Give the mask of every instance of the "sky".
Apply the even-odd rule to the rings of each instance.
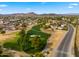
[[[79,13],[79,2],[0,2],[0,14],[7,14],[20,13],[25,13],[34,12],[38,14],[49,13],[63,14],[72,13]]]

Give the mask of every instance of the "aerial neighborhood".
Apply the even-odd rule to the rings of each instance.
[[[74,45],[70,44],[70,45],[72,46],[69,48],[69,47],[66,47],[63,48],[63,44],[65,42],[65,44],[64,45],[67,46],[65,45],[70,46],[66,44],[69,44],[68,42],[65,41],[64,40],[70,40],[72,36],[75,37],[75,33],[76,33],[74,29],[76,28],[78,19],[79,19],[77,15],[64,15],[64,16],[61,14],[62,15],[58,14],[37,14],[33,12],[30,13],[25,13],[27,14],[20,13],[12,14],[0,15],[0,37],[3,37],[0,40],[1,40],[0,42],[1,42],[0,46],[2,47],[0,47],[1,51],[0,49],[1,53],[0,56],[5,56],[9,57],[11,56],[15,57],[20,56],[25,57],[23,56],[28,57],[28,56],[35,57],[43,57],[58,56],[63,55],[61,56],[65,55],[61,53],[62,49],[62,48],[65,49],[68,48],[70,49],[71,48],[73,48]],[[70,50],[72,51],[68,53],[70,53],[71,53],[72,56],[74,56],[74,54],[72,54],[73,50]],[[59,52],[55,51],[57,50],[61,52]],[[56,48],[58,47],[58,49],[54,49]],[[66,36],[68,37],[63,37],[65,36]],[[62,38],[64,39],[62,40],[61,40]],[[74,41],[73,39],[72,41]],[[67,51],[68,52],[68,49]],[[67,54],[66,55],[67,57]]]

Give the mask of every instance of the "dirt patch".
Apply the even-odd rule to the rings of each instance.
[[[0,34],[0,42],[4,42],[5,40],[9,40],[10,39],[11,41],[11,38],[15,38],[16,37],[16,33],[18,33],[17,29],[16,31],[11,31],[7,32],[4,34]]]
[[[59,44],[57,43],[60,43],[61,38],[62,38],[66,31],[62,30],[56,30],[54,33],[53,37],[52,35],[52,41],[51,39],[52,45],[50,45],[50,48],[57,48],[55,47]]]
[[[45,29],[41,28],[40,30],[43,32],[50,34],[52,34],[53,30],[51,28]]]
[[[10,39],[8,38],[13,38],[15,36],[13,35],[4,35],[0,34],[0,41],[3,40]]]
[[[49,54],[48,56],[53,56],[56,48],[57,48],[58,45],[61,41],[64,36],[64,34],[67,32],[64,30],[55,30],[57,31],[53,32],[51,36],[48,40],[48,45],[47,43]]]
[[[78,25],[77,31],[76,42],[77,47],[79,50],[79,27]]]

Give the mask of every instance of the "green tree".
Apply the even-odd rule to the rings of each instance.
[[[39,52],[37,52],[36,54],[35,52],[35,57],[44,57],[43,53]]]
[[[1,34],[5,34],[6,32],[2,30],[1,33]]]
[[[36,36],[31,40],[33,41],[31,41],[33,47],[35,48],[33,49],[38,49],[40,45],[40,37]]]
[[[19,34],[20,36],[17,42],[18,42],[19,47],[18,47],[22,52],[23,50],[23,42],[25,35],[25,29],[22,29]]]

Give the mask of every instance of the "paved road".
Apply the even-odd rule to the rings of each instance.
[[[62,41],[57,49],[57,51],[60,51],[56,53],[57,55],[55,56],[60,57],[67,57],[69,55],[67,53],[69,52],[69,48],[71,40],[72,40],[72,36],[74,31],[73,27],[70,25],[69,24],[68,32]]]

